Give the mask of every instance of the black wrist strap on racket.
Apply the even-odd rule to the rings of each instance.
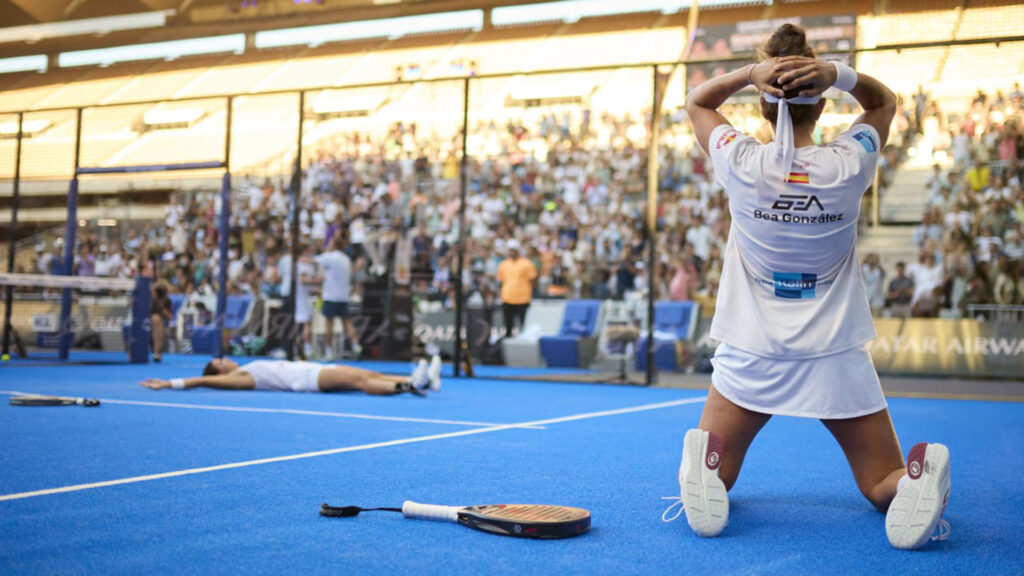
[[[364,511],[383,511],[402,512],[402,508],[385,507],[375,508],[363,508],[356,506],[347,506],[339,507],[331,506],[326,503],[322,503],[319,514],[326,517],[353,517]]]

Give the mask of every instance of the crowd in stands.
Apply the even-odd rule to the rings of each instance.
[[[918,253],[917,262],[896,264],[895,275],[886,282],[876,259],[866,258],[863,266],[875,309],[888,308],[897,314],[925,317],[951,316],[955,317],[988,316],[978,305],[1024,306],[1024,167],[1021,162],[1024,157],[1024,94],[1017,83],[1010,92],[991,95],[979,91],[964,114],[944,116],[925,98],[918,98],[914,121],[921,145],[918,152],[943,161],[935,164],[926,184],[927,203],[919,225],[914,230],[913,241]]]
[[[643,115],[618,117],[580,112],[546,116],[534,125],[485,123],[472,128],[467,199],[464,287],[491,305],[497,305],[496,272],[509,240],[517,239],[539,272],[535,297],[626,298],[654,289],[656,298],[699,301],[705,314],[713,313],[730,219],[725,193],[715,182],[705,155],[695,145],[683,110],[664,115],[660,156],[658,226],[653,288],[648,281],[645,223],[647,118]],[[1022,303],[1021,238],[1024,204],[1021,191],[1022,105],[1018,87],[1006,96],[980,94],[967,114],[946,119],[926,96],[903,99],[880,164],[883,190],[912,144],[932,155],[945,152],[954,160],[951,169],[937,169],[928,186],[928,211],[913,237],[921,250],[921,260],[887,275],[874,255],[865,256],[864,269],[874,309],[935,316],[940,308],[961,311],[970,303]],[[342,134],[310,151],[301,186],[299,236],[315,253],[323,250],[337,233],[348,234],[353,265],[353,300],[357,302],[364,280],[383,271],[400,236],[408,239],[414,290],[418,298],[452,307],[458,232],[460,140],[419,132],[415,124],[395,124],[383,135]],[[163,220],[128,229],[116,240],[88,232],[79,237],[75,274],[121,276],[143,274],[165,279],[178,293],[214,294],[218,275],[218,193],[189,191],[174,196]],[[276,298],[287,294],[290,279],[288,183],[248,179],[233,193],[228,271],[229,290]],[[726,114],[735,125],[765,142],[771,139],[770,128],[753,103],[726,106]],[[38,271],[54,272],[60,257],[41,251]],[[828,142],[843,128],[823,123],[815,138]],[[829,113],[853,115],[853,107],[830,105]],[[949,139],[935,136],[948,129]]]

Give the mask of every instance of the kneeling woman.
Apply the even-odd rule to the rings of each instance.
[[[865,344],[876,336],[856,252],[858,215],[863,192],[871,185],[896,107],[895,95],[879,81],[843,65],[816,60],[802,29],[784,23],[766,43],[761,63],[707,81],[687,95],[687,111],[699,144],[711,157],[717,182],[726,190],[732,219],[710,337],[721,342],[715,354],[712,384],[698,427],[686,433],[680,470],[681,497],[689,525],[701,536],[717,536],[728,523],[728,490],[734,484],[752,440],[773,415],[819,418],[842,447],[861,493],[878,509],[886,512],[886,534],[894,548],[918,548],[933,538],[948,536],[948,524],[941,519],[949,493],[949,450],[940,443],[919,443],[904,462],[882,390]],[[762,113],[775,127],[775,142],[764,146],[735,128],[717,110],[730,95],[751,84],[760,90]],[[815,145],[812,135],[824,107],[821,95],[831,84],[850,93],[864,109],[851,128],[826,145]]]
[[[435,355],[429,364],[423,359],[410,376],[391,376],[372,371],[341,365],[327,365],[311,362],[276,360],[257,360],[241,366],[232,360],[223,358],[209,361],[200,377],[165,380],[151,378],[141,382],[142,386],[155,390],[168,389],[188,389],[201,387],[236,390],[270,390],[304,392],[360,391],[374,395],[389,395],[406,392],[422,395],[428,390],[439,391],[441,382],[441,359]]]

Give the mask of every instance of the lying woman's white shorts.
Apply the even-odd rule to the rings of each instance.
[[[716,390],[733,403],[750,410],[762,413],[824,419],[847,419],[874,413],[887,407],[878,377],[866,347],[854,348],[834,354],[815,358],[788,360],[762,357],[741,350],[721,342],[712,361],[714,367],[712,382]]]
[[[330,366],[309,362],[263,361],[243,366],[241,369],[250,373],[254,378],[256,390],[306,392],[320,392],[318,381],[321,370]]]

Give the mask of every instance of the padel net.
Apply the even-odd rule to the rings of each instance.
[[[76,362],[147,362],[150,342],[151,279],[143,277],[131,279],[0,273],[0,285],[9,303],[4,309],[3,351],[5,360],[62,360]]]

